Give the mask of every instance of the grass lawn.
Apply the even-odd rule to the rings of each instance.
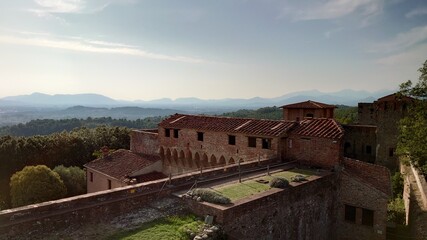
[[[294,170],[284,171],[274,173],[270,176],[264,176],[253,179],[243,181],[242,183],[237,183],[223,186],[216,188],[212,189],[216,191],[231,199],[233,201],[268,190],[270,188],[269,184],[260,183],[255,181],[261,179],[269,181],[274,177],[279,177],[287,179],[289,181],[291,181],[291,178],[296,175],[303,175],[307,177],[313,175],[313,171],[297,169],[292,169]]]
[[[188,216],[175,216],[158,219],[151,222],[146,223],[142,225],[137,229],[129,231],[121,232],[114,234],[107,239],[118,239],[135,240],[139,239],[162,240],[180,240],[189,239],[189,237],[186,233],[185,229],[190,229],[194,231],[202,226],[203,222],[199,220],[193,214]]]

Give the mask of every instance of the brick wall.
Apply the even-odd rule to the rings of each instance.
[[[342,156],[342,140],[336,140],[324,138],[310,137],[303,137],[296,135],[290,135],[287,140],[286,153],[286,158],[293,160],[297,160],[302,163],[308,164],[308,165],[321,167],[326,168],[332,168],[340,163],[340,160]]]
[[[339,202],[337,206],[338,215],[336,215],[337,223],[337,234],[339,239],[353,240],[364,239],[375,239],[382,240],[386,239],[386,228],[387,210],[388,196],[374,188],[347,174],[343,173],[340,180],[341,186],[339,192]],[[363,209],[372,210],[373,212],[373,226],[362,225]],[[356,208],[355,222],[345,220],[345,205],[351,206]]]
[[[176,172],[180,172],[199,169],[200,167],[207,168],[228,165],[237,163],[238,161],[245,162],[259,160],[270,159],[279,157],[279,139],[270,137],[243,135],[245,134],[230,134],[222,132],[215,132],[203,131],[203,141],[198,141],[198,131],[190,129],[180,129],[178,132],[178,138],[174,138],[174,130],[170,129],[170,137],[165,137],[165,128],[159,128],[159,132],[160,154],[164,161],[166,171],[169,169]],[[256,137],[256,147],[248,147],[248,137]],[[262,139],[268,139],[270,142],[270,149],[262,149]],[[229,135],[235,136],[235,145],[229,145]]]
[[[333,108],[327,109],[318,109],[298,108],[300,109],[292,108],[284,108],[283,111],[283,118],[284,120],[297,121],[303,120],[305,118],[311,115],[315,118],[333,118],[334,115]]]
[[[377,127],[372,125],[342,125],[345,131],[344,140],[344,156],[355,159],[371,163],[375,163],[376,153],[376,147],[377,143],[376,134]]]
[[[190,209],[201,216],[208,214],[215,216],[215,220],[223,224],[226,231],[232,239],[332,239],[336,236],[334,227],[336,194],[333,186],[337,184],[335,175],[332,174],[327,176],[301,184],[297,184],[286,189],[271,189],[255,197],[235,203],[233,206],[223,207],[206,203],[199,203],[192,200],[185,200],[190,207]]]
[[[131,140],[130,141],[130,150],[133,152],[138,153],[142,153],[150,155],[155,155],[159,153],[159,143],[157,130],[133,130],[130,135]]]

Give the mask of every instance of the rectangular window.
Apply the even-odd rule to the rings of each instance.
[[[108,178],[108,189],[111,189],[112,187],[111,179],[110,181]]]
[[[235,145],[236,143],[236,137],[233,135],[228,135],[228,144],[231,145]]]
[[[368,226],[373,226],[374,220],[374,211],[367,209],[362,209],[362,224]]]
[[[366,148],[366,154],[369,154],[369,156],[372,152],[372,147],[369,145],[367,145]]]
[[[292,148],[292,139],[289,139],[288,143],[288,147],[291,148]]]
[[[174,137],[174,138],[178,138],[179,134],[178,136],[179,130],[180,129],[173,129]]]
[[[262,142],[262,148],[265,149],[271,149],[271,139],[264,139],[263,137]]]
[[[165,137],[170,137],[170,129],[166,128],[165,131]]]
[[[248,137],[248,147],[256,148],[256,138],[254,137]]]
[[[92,172],[88,172],[90,173],[90,182],[93,182],[93,173]]]
[[[197,132],[197,140],[200,141],[204,141],[204,133],[202,132]]]
[[[345,220],[350,222],[355,223],[356,221],[356,207],[347,205],[345,205]]]
[[[389,148],[389,157],[393,157],[394,155],[394,148]]]

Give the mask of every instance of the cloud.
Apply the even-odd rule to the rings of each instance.
[[[427,13],[427,8],[417,8],[405,14],[405,17],[410,18],[422,15],[426,15]]]
[[[377,64],[384,65],[394,65],[398,66],[404,64],[414,65],[415,64],[419,64],[425,61],[426,57],[427,48],[427,44],[421,44],[408,51],[402,52],[378,59],[374,62]]]
[[[36,4],[40,6],[42,8],[40,9],[36,9],[36,10],[48,12],[53,13],[69,13],[78,12],[82,10],[85,6],[85,1],[81,0],[34,0]]]
[[[427,25],[425,26],[417,27],[413,28],[406,32],[400,33],[390,41],[378,44],[376,44],[369,49],[368,52],[380,52],[384,53],[397,52],[406,49],[423,42],[427,40]]]
[[[280,17],[288,16],[294,21],[318,20],[333,19],[344,17],[357,12],[358,13],[365,17],[368,17],[379,13],[382,11],[384,3],[383,0],[334,0],[312,1],[302,0],[297,2],[292,6],[288,7],[284,9]],[[287,2],[291,5],[290,2]]]
[[[125,44],[92,40],[88,40],[78,37],[56,37],[48,34],[36,33],[35,34],[26,32],[26,33],[19,36],[15,35],[0,35],[0,43],[34,46],[52,48],[83,52],[106,54],[116,54],[134,56],[158,60],[192,63],[201,63],[208,62],[202,59],[182,56],[177,56],[154,53],[132,46]]]

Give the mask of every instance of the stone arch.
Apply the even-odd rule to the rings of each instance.
[[[194,164],[192,163],[193,161],[192,153],[189,149],[187,152],[186,158],[187,164],[189,168],[193,168]]]
[[[225,166],[226,165],[226,161],[224,156],[221,156],[218,160],[218,165]]]
[[[236,163],[233,157],[231,157],[228,162],[228,165],[235,164]]]
[[[200,166],[200,156],[198,152],[196,152],[194,158],[194,162],[198,169],[199,167],[200,169],[201,164]]]
[[[182,165],[184,167],[188,167],[186,163],[185,156],[185,154],[183,150],[182,149],[179,153],[178,157],[179,161]]]
[[[212,166],[218,165],[217,164],[217,160],[214,154],[212,154],[210,159],[210,163],[208,163]]]
[[[205,168],[211,167],[210,166],[208,157],[206,153],[204,153],[202,157],[202,161],[201,165]]]
[[[174,162],[175,162],[177,166],[179,166],[178,155],[178,153],[176,149],[173,149],[172,154],[172,158]]]
[[[162,160],[166,159],[165,158],[165,152],[163,147],[160,147],[159,154]]]
[[[172,165],[173,164],[171,151],[169,150],[171,149],[167,148],[165,157],[168,162]]]

